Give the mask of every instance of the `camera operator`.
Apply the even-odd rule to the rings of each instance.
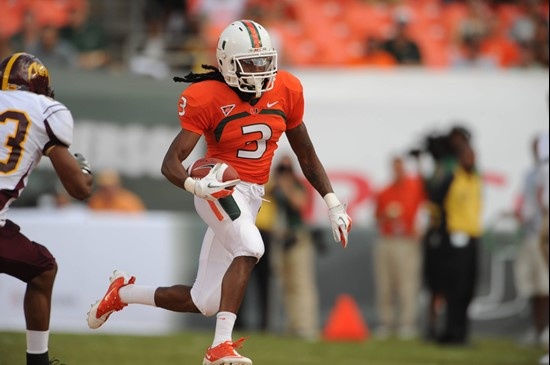
[[[482,232],[481,219],[481,196],[482,182],[475,166],[476,156],[471,144],[471,134],[464,128],[455,126],[447,136],[430,137],[427,142],[427,150],[435,161],[436,165],[434,174],[425,182],[427,195],[430,201],[429,208],[431,219],[430,226],[424,240],[424,273],[426,284],[432,296],[429,321],[429,336],[437,339],[441,344],[465,345],[468,339],[468,324],[467,311],[474,294],[477,276],[477,260],[478,242]],[[437,330],[437,307],[443,300],[446,304],[446,314],[445,327],[441,335]]]

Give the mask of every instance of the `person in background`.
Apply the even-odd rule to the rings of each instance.
[[[106,50],[107,41],[103,30],[97,22],[90,18],[89,2],[83,2],[82,6],[72,8],[70,13],[69,24],[60,30],[61,38],[70,43],[78,53],[78,63],[81,68],[90,69],[95,69],[105,66],[109,60],[108,53]]]
[[[539,138],[537,137],[532,144],[534,163],[525,176],[521,203],[517,215],[522,227],[524,238],[517,255],[515,271],[517,288],[520,294],[531,301],[534,328],[523,341],[528,344],[544,344],[543,333],[548,324],[549,288],[549,273],[544,254],[540,246],[540,234],[543,224],[544,213],[540,201],[539,177],[542,164],[539,155]]]
[[[538,153],[541,164],[538,179],[538,192],[539,202],[543,215],[543,222],[540,231],[540,249],[542,253],[547,271],[549,267],[549,211],[550,189],[550,158],[549,154],[550,136],[548,132],[546,132],[539,138],[538,145]],[[547,351],[549,346],[548,309],[548,305],[546,305],[546,327],[541,337],[543,343]],[[540,359],[540,364],[549,364],[550,361],[548,353]]]
[[[308,197],[306,188],[294,171],[292,160],[289,156],[283,156],[274,170],[274,186],[272,193],[279,209],[279,217],[281,221],[278,226],[281,230],[279,239],[282,243],[282,251],[280,256],[275,259],[283,285],[284,304],[287,317],[287,334],[313,340],[319,336],[319,306],[318,292],[315,274],[315,249],[310,231],[302,217],[302,213],[308,203]]]
[[[482,52],[482,39],[478,36],[468,36],[463,39],[458,51],[454,56],[452,62],[452,67],[457,68],[469,68],[492,69],[498,68],[497,60],[493,57]]]
[[[21,51],[31,50],[37,48],[40,42],[41,30],[41,25],[37,22],[36,17],[32,11],[27,10],[24,15],[23,20],[22,29],[17,33],[11,37],[10,41],[12,46],[14,50]]]
[[[420,50],[416,42],[410,38],[407,31],[408,29],[408,19],[404,18],[400,18],[396,20],[395,29],[395,35],[390,39],[386,41],[383,48],[401,65],[410,65],[414,66],[423,64]]]
[[[271,298],[270,294],[272,271],[271,265],[272,261],[272,247],[275,236],[275,229],[277,217],[277,205],[271,193],[271,189],[272,183],[266,184],[266,195],[264,195],[264,200],[256,218],[256,223],[265,246],[265,252],[263,257],[252,271],[249,286],[238,314],[235,326],[238,329],[250,329],[249,323],[245,323],[246,312],[250,310],[251,300],[250,301],[251,286],[255,284],[258,295],[259,308],[259,329],[264,332],[269,331],[269,313]]]
[[[423,237],[423,281],[428,292],[429,298],[426,336],[428,340],[437,340],[440,331],[439,320],[445,306],[444,293],[447,285],[445,277],[447,248],[445,238],[447,233],[442,224],[442,210],[441,203],[436,199],[440,193],[441,188],[459,166],[457,152],[467,148],[471,148],[471,134],[469,130],[459,125],[455,125],[447,135],[432,136],[427,139],[425,149],[433,160],[435,167],[433,174],[425,178],[424,187],[428,198],[426,204],[429,215],[429,227]],[[422,170],[419,150],[412,153],[417,159],[419,176]]]
[[[403,159],[397,156],[392,162],[394,180],[378,194],[376,205],[376,215],[380,237],[375,249],[375,265],[378,307],[381,324],[377,331],[379,336],[383,338],[388,337],[397,324],[398,336],[403,339],[410,339],[416,335],[417,305],[420,287],[421,271],[421,249],[415,227],[416,217],[424,199],[424,192],[421,178],[407,176]],[[394,303],[397,303],[400,315],[399,322],[395,322],[395,312]]]
[[[47,26],[42,29],[39,43],[29,47],[29,51],[45,62],[53,67],[74,68],[78,66],[78,57],[74,48],[67,42],[60,39],[59,30],[51,26]]]
[[[98,176],[97,181],[98,191],[93,194],[88,203],[90,209],[97,211],[103,211],[120,212],[133,213],[142,212],[146,209],[140,197],[122,187],[120,177],[117,172],[110,170],[101,172]]]
[[[441,260],[442,290],[446,305],[446,318],[444,331],[438,338],[439,343],[446,345],[464,345],[468,343],[469,330],[468,308],[474,296],[477,281],[478,263],[478,248],[482,230],[482,180],[476,169],[476,158],[472,145],[459,143],[458,137],[453,145],[458,159],[458,165],[452,173],[444,178],[430,193],[430,199],[438,208],[439,212],[437,221],[439,225],[439,235],[431,237],[441,240],[442,252],[439,258]]]
[[[363,54],[356,60],[352,64],[357,65],[374,67],[387,68],[391,68],[396,66],[397,62],[395,58],[387,51],[383,48],[383,44],[375,37],[370,36],[366,40],[364,46]]]

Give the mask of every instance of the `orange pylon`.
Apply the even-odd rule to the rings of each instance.
[[[370,334],[366,323],[354,298],[349,295],[342,295],[338,298],[334,308],[331,313],[323,334],[324,339],[328,341],[363,341],[367,340]]]

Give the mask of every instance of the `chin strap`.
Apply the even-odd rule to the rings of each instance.
[[[262,93],[263,80],[259,79],[260,78],[255,78],[254,81],[255,83],[256,97],[259,98],[261,97]]]

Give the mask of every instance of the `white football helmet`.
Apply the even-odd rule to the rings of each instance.
[[[273,88],[277,71],[277,51],[273,48],[271,39],[266,29],[256,22],[249,20],[242,20],[231,23],[221,34],[217,46],[216,55],[219,69],[228,85],[246,93],[255,93],[257,97]]]

